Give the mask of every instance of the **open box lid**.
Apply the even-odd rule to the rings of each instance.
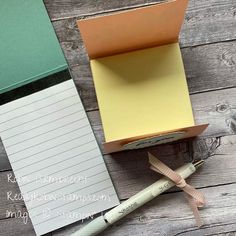
[[[188,0],[172,0],[141,7],[134,9],[122,11],[118,13],[79,20],[77,22],[90,59],[107,56],[130,51],[167,44],[178,42],[178,38],[182,23],[185,15],[185,11],[187,7]]]

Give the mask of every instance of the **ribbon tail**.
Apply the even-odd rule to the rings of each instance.
[[[188,200],[189,204],[194,216],[196,223],[199,229],[203,224],[203,222],[199,212],[199,210],[194,198],[186,194],[186,196]]]
[[[152,154],[148,153],[149,158],[149,162],[152,166],[150,168],[156,172],[163,174],[165,176],[175,183],[177,187],[181,188],[186,194],[188,201],[192,211],[198,227],[200,228],[203,224],[203,222],[200,215],[198,207],[201,207],[205,205],[204,195],[193,187],[185,182],[184,178],[181,177],[178,173],[174,171],[155,157]]]

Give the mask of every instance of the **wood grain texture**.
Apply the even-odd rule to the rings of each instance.
[[[198,0],[200,1],[190,0],[185,19],[180,36],[180,42],[182,47],[195,46],[224,41],[231,41],[236,39],[236,30],[235,32],[236,23],[235,19],[236,5],[235,1],[229,0],[222,1],[220,0]],[[114,5],[127,5],[136,6],[131,3],[138,2],[146,5],[148,1],[110,1],[108,5],[103,1],[95,1],[84,1],[82,4],[81,1],[73,1],[68,4],[64,1],[46,1],[46,5],[50,13],[52,14],[51,10],[53,5],[57,4],[57,8],[52,9],[60,11],[64,9],[59,5],[65,5],[78,11],[77,17],[68,18],[53,22],[54,27],[61,42],[70,43],[73,41],[74,47],[82,40],[78,38],[79,34],[76,24],[76,20],[91,10],[95,16],[96,14],[93,8],[106,7],[112,11],[119,10]],[[76,8],[76,5],[81,5],[80,8]]]
[[[207,198],[207,205],[201,213],[206,224],[201,230],[197,230],[194,226],[194,221],[192,215],[184,198],[181,193],[173,193],[165,194],[150,203],[127,217],[113,227],[105,235],[154,235],[158,233],[161,235],[198,235],[228,232],[231,230],[236,230],[236,197],[236,175],[235,171],[236,163],[235,155],[236,149],[236,135],[223,137],[214,144],[215,140],[208,140],[204,144],[196,141],[194,147],[196,154],[205,147],[205,152],[210,152],[211,157],[207,161],[205,166],[198,170],[198,172],[189,178],[189,182],[203,191]],[[122,155],[116,159],[106,159],[107,165],[112,178],[116,186],[120,199],[126,199],[153,182],[159,178],[156,174],[149,170],[147,160],[144,153],[137,152],[136,155],[127,159]],[[9,182],[7,176],[13,172],[5,172],[0,173],[1,188],[0,221],[0,229],[2,226],[6,233],[5,225],[9,226],[15,222],[16,226],[21,228],[22,232],[26,232],[26,235],[34,235],[30,229],[30,220],[27,225],[22,224],[22,219],[15,219],[11,221],[5,217],[4,213],[8,210],[16,211],[19,210],[22,212],[26,211],[23,201],[11,201],[6,199],[7,192],[12,191],[13,194],[19,194],[19,190],[17,184]],[[183,162],[183,158],[171,154],[179,150],[185,153],[186,147],[179,148],[175,150],[166,151],[167,155],[160,156],[162,160],[168,163],[175,161],[175,165],[179,165]],[[52,235],[66,235],[78,228],[81,224],[77,223],[62,230],[58,231]],[[152,150],[153,154],[160,153],[156,150]],[[148,234],[141,234],[141,232],[148,232]],[[9,235],[13,235],[11,231]]]
[[[182,193],[173,193],[160,196],[149,203],[144,207],[139,209],[114,225],[104,233],[101,235],[130,236],[136,235],[140,236],[142,235],[149,236],[157,235],[166,236],[175,236],[179,235],[184,236],[190,236],[209,235],[223,233],[232,231],[236,231],[236,224],[235,220],[236,216],[236,197],[235,193],[236,185],[232,183],[232,185],[212,187],[203,189],[200,190],[207,196],[207,206],[200,212],[205,224],[200,230],[196,226],[191,212],[185,198]],[[81,227],[81,224],[77,223],[57,232],[53,233],[53,236],[57,236],[68,235]]]
[[[180,37],[181,49],[189,86],[194,113],[197,123],[210,123],[208,130],[200,137],[192,142],[182,142],[154,147],[137,151],[130,151],[104,156],[107,166],[118,192],[120,199],[126,199],[156,180],[160,177],[150,170],[147,160],[147,150],[159,156],[161,160],[174,168],[194,158],[202,158],[207,159],[205,166],[189,179],[190,183],[201,189],[207,197],[207,205],[201,213],[206,224],[202,229],[196,229],[192,214],[184,198],[177,188],[173,189],[127,217],[115,225],[108,231],[101,235],[161,235],[173,235],[192,236],[205,235],[232,236],[236,234],[236,175],[235,171],[236,165],[235,155],[236,151],[236,51],[236,0],[190,0],[185,20]],[[88,58],[76,24],[76,20],[84,17],[105,14],[144,5],[148,5],[157,1],[151,0],[109,1],[45,0],[48,11],[70,67],[75,81],[100,146],[104,139]],[[10,183],[7,179],[8,174],[12,174],[11,167],[1,142],[0,144],[0,236],[16,236],[21,235],[28,236],[35,235],[30,221],[26,224],[19,218],[10,218],[5,215],[7,210],[26,212],[24,202],[20,200],[12,202],[7,199],[7,192],[11,191],[14,195],[19,193],[18,185]],[[49,234],[57,236],[68,235],[82,226],[79,222],[73,225]]]
[[[202,138],[207,137],[216,137],[224,135],[235,134],[236,129],[235,125],[236,113],[235,115],[236,109],[236,88],[227,89],[196,94],[190,96],[192,103],[193,110],[195,119],[197,124],[209,123],[210,124],[208,128],[201,136]],[[104,140],[101,122],[100,116],[98,111],[92,111],[87,113],[94,130],[100,146]]]
[[[232,89],[227,89],[196,94],[191,95],[191,97],[195,119],[197,124],[209,123],[209,126],[205,132],[201,135],[201,139],[208,138],[212,138],[236,134],[236,88],[230,88]],[[100,116],[98,111],[92,111],[87,113],[92,126],[101,149],[103,149],[102,144],[104,142],[104,138],[102,126]],[[0,170],[7,170],[11,169],[10,165],[3,147],[1,142],[0,145]],[[114,159],[121,155],[128,159],[132,155],[131,152],[123,152],[121,153],[112,155]],[[162,146],[156,148],[162,153],[166,152],[161,149],[166,146],[166,145]],[[167,146],[174,150],[175,145],[168,144]]]
[[[190,94],[193,94],[208,91],[212,91],[227,88],[231,88],[236,86],[236,80],[234,79],[236,75],[236,45],[235,40],[231,42],[223,42],[212,44],[193,47],[183,48],[181,50],[186,73]],[[95,92],[92,76],[86,52],[81,40],[77,41],[74,39],[79,37],[78,31],[73,37],[73,40],[69,42],[60,42],[69,63],[74,80],[80,93],[87,111],[97,109],[98,107]],[[70,27],[76,27],[75,25]]]
[[[220,234],[236,231],[236,224],[235,220],[236,214],[236,195],[235,193],[236,185],[234,184],[223,186],[218,186],[201,189],[201,190],[207,197],[207,206],[201,210],[201,215],[205,223],[202,229],[196,228],[192,214],[186,201],[182,193],[171,193],[160,196],[143,207],[139,209],[114,225],[104,233],[102,235],[120,235],[124,236],[141,235],[149,236],[156,235],[163,235],[170,236],[179,235],[194,236]],[[1,235],[28,235],[35,235],[32,230],[30,222],[26,224],[22,224],[22,219],[16,218],[11,219],[2,219],[0,225]],[[63,236],[68,235],[82,227],[81,221],[62,229],[56,231],[51,234],[54,236]],[[20,229],[17,232],[16,229]]]
[[[230,40],[236,39],[235,22],[236,2],[231,0],[223,0],[225,1],[217,0],[189,0],[189,4],[184,25],[181,35],[181,42],[182,46],[190,46],[215,42]],[[75,17],[79,18],[87,16],[102,14],[105,12],[112,12],[126,9],[161,1],[147,0],[114,1],[101,1],[103,0],[95,1],[90,0],[88,1],[75,1],[66,0],[62,1],[54,0],[44,0],[50,16],[53,21],[61,19]]]
[[[236,25],[235,17],[236,7],[236,1],[226,0],[223,1],[219,0],[189,0],[189,4],[186,15],[185,20],[181,33],[180,41],[182,46],[186,47],[189,46],[196,46],[196,45],[213,43],[223,41],[236,40],[236,33],[235,29]]]
[[[190,93],[194,93],[228,87],[235,87],[235,78],[235,42],[233,41],[236,37],[236,21],[235,17],[236,7],[236,2],[231,0],[223,1],[190,1],[185,21],[180,36],[180,42],[182,47],[190,46],[190,48],[182,49],[183,58],[187,74]],[[76,20],[80,17],[76,17],[53,22],[55,30],[57,34],[72,71],[75,80],[78,81],[77,85],[80,90],[81,95],[85,102],[85,107],[90,110],[97,108],[95,94],[90,70],[87,55],[81,39],[79,31],[76,25]],[[91,7],[91,12],[96,13],[95,8],[101,6],[97,1],[95,5],[93,1],[90,3],[86,1],[86,3],[81,3],[79,16],[84,12],[89,12]],[[112,11],[117,10],[117,4],[125,4],[121,7],[127,7],[127,4],[135,5],[138,3],[146,4],[147,1],[138,2],[136,1],[121,2],[115,1],[116,3],[111,2],[104,7],[108,7]],[[55,1],[46,2],[50,13],[51,5]],[[231,42],[213,44],[213,42],[229,41]],[[73,4],[67,4],[63,1],[64,4],[73,8]],[[74,1],[75,9],[78,1]],[[202,44],[212,44],[201,47]],[[58,10],[60,3],[58,3]]]
[[[34,236],[36,235],[34,231],[33,227],[31,223],[24,224],[21,218],[8,218],[8,219],[0,220],[0,234],[3,236]]]
[[[88,0],[90,1],[74,1],[66,0],[62,1],[54,0],[52,1],[48,0],[44,0],[46,6],[48,10],[50,17],[53,21],[62,19],[66,18],[70,18],[74,16],[78,16],[82,17],[100,14],[102,14],[105,12],[115,12],[113,11],[128,9],[144,5],[148,5],[151,3],[160,2],[164,0],[141,0],[119,1],[106,1],[100,0],[94,1]]]

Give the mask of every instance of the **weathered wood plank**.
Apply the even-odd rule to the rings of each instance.
[[[225,88],[236,87],[236,80],[234,79],[236,75],[236,44],[234,40],[233,42],[219,43],[201,46],[190,48],[186,48],[182,49],[182,53],[190,94],[219,89]]]
[[[236,172],[235,174],[236,162],[235,156],[236,148],[236,135],[219,138],[221,139],[209,139],[204,142],[201,140],[195,142],[193,147],[195,154],[195,158],[205,158],[210,157],[202,168],[198,170],[198,173],[189,178],[190,183],[199,188],[227,184],[236,183]],[[147,154],[147,150],[142,150],[138,151],[133,151],[129,153],[118,153],[115,159],[105,155],[105,160],[110,174],[118,193],[120,199],[125,199],[131,196],[157,180],[160,176],[149,169]],[[183,151],[183,154],[178,155],[170,154],[166,151],[166,156],[162,149],[162,155],[157,148],[152,148],[151,152],[173,168],[176,168],[192,158],[191,154]],[[6,193],[10,191],[14,193],[19,193],[18,185],[7,181],[7,176],[13,172],[9,171],[6,171],[4,172],[0,172],[1,190],[0,197],[1,201],[0,205],[9,204],[9,199],[6,198]],[[178,150],[172,149],[169,153],[173,151],[178,153]]]
[[[213,138],[226,135],[231,135],[236,133],[236,87],[231,89],[214,91],[203,93],[191,95],[194,113],[196,119],[196,123],[200,124],[203,123],[210,123],[209,128],[203,133],[202,138],[209,137]],[[101,148],[102,148],[102,143],[104,139],[99,112],[97,111],[93,111],[88,113],[92,126]],[[5,169],[11,169],[9,163],[6,159],[6,155],[2,147],[0,150],[0,170]],[[113,154],[112,156],[115,158],[120,155],[124,156],[126,158],[130,158],[132,152],[124,152],[121,154]],[[160,154],[164,153],[161,150],[163,146],[157,148],[162,153]],[[172,150],[175,150],[174,145]],[[170,145],[166,146],[170,148]]]
[[[235,19],[236,5],[235,1],[229,0],[222,1],[220,0],[197,0],[199,1],[190,0],[182,32],[181,33],[181,45],[186,47],[196,45],[209,43],[236,39],[236,33],[235,29],[236,23]],[[111,12],[141,5],[145,5],[156,2],[160,2],[161,1],[147,0],[115,1],[109,1],[109,4],[103,1],[88,1],[68,0],[64,1],[50,0],[46,0],[45,3],[52,20],[75,17],[80,17],[100,14],[106,12]],[[59,24],[63,25],[64,24],[68,24],[61,21]],[[62,40],[66,42],[72,40]],[[66,33],[67,29],[63,32]]]
[[[222,1],[218,0],[206,1],[208,0],[202,0],[198,1],[190,0],[185,19],[180,36],[180,42],[182,47],[193,46],[217,42],[233,40],[236,39],[236,30],[235,32],[236,22],[235,16],[236,8],[236,3],[231,0]],[[79,35],[75,21],[82,16],[87,14],[90,12],[96,15],[96,9],[103,8],[102,12],[117,10],[116,6],[119,5],[127,6],[127,4],[133,7],[137,6],[135,2],[146,4],[153,1],[139,1],[135,0],[129,1],[110,1],[109,4],[104,4],[104,1],[86,1],[82,2],[73,0],[69,4],[65,1],[46,1],[46,6],[51,16],[54,15],[53,11],[58,10],[62,10],[61,5],[67,5],[68,8],[72,8],[68,15],[73,16],[79,16],[76,17],[65,19],[61,16],[62,20],[53,22],[56,31],[61,42],[71,42],[76,39],[78,43]],[[73,14],[73,10],[78,11],[78,14]],[[76,6],[80,4],[80,8]],[[65,13],[64,8],[62,13]]]
[[[222,43],[182,49],[183,58],[188,79],[188,82],[190,93],[194,94],[199,92],[232,87],[236,87],[236,80],[234,79],[236,75],[236,42],[228,42],[226,43]],[[90,69],[88,65],[88,61],[85,56],[85,54],[75,49],[69,48],[67,54],[67,59],[72,60],[72,61],[83,54],[78,66],[73,66],[73,62],[70,62],[72,68],[71,69],[74,79],[83,101],[85,107],[87,111],[97,109],[98,107],[92,78]],[[65,51],[67,50],[63,45]]]
[[[235,86],[235,63],[236,59],[234,58],[236,54],[234,51],[236,51],[234,42],[230,42],[228,43],[222,43],[193,48],[182,49],[187,75],[189,78],[188,83],[189,81],[190,92],[195,93],[202,91],[226,87],[231,87]],[[88,66],[88,61],[84,52],[82,54],[81,61],[81,65],[72,67],[72,72],[74,76],[77,86],[79,89],[86,109],[89,110],[97,109],[97,103],[90,70]],[[221,95],[217,102],[212,101],[213,104],[209,104],[208,110],[199,112],[203,114],[204,112],[204,117],[199,116],[204,123],[208,120],[208,111],[211,115],[210,124],[213,120],[213,125],[209,128],[214,127],[209,134],[214,135],[230,134],[234,128],[234,113],[230,112],[229,116],[223,112],[219,113],[215,112],[214,108],[219,109],[215,106],[224,107],[224,104],[220,105],[222,101],[226,101],[226,106],[227,106],[228,93],[227,96]],[[92,123],[100,143],[102,142],[103,138],[99,115],[97,111],[89,113],[89,116],[92,117]],[[73,48],[73,41],[71,47],[69,41],[69,47],[67,43],[63,46],[66,52],[65,46],[69,48],[67,58],[73,60],[73,58],[81,56],[75,48]],[[3,158],[1,158],[1,169],[9,168],[9,164],[5,156],[1,147],[0,153]],[[215,94],[210,95],[208,94],[203,96],[207,100],[209,97],[214,99]],[[71,25],[68,29],[74,29],[75,25]],[[231,109],[234,105],[234,101],[229,105]],[[205,101],[203,100],[203,104],[198,104],[200,106],[205,106]],[[220,123],[220,130],[216,130],[216,129]],[[76,36],[72,39],[76,42]],[[198,97],[194,100],[198,103]],[[68,35],[70,35],[70,30],[67,31]],[[199,113],[195,112],[197,118]],[[233,100],[233,96],[229,99]],[[199,109],[204,109],[204,107]]]
[[[201,190],[207,198],[207,205],[201,212],[201,214],[205,224],[201,229],[196,228],[192,214],[186,201],[182,193],[171,193],[162,195],[157,198],[143,207],[132,213],[109,229],[102,235],[153,235],[176,235],[191,236],[221,234],[236,231],[236,224],[235,220],[236,214],[236,193],[236,184],[230,184],[225,186],[219,186],[206,188]],[[19,218],[14,218],[10,219],[1,219],[0,229],[1,235],[35,235],[32,228],[30,221],[26,224]],[[69,235],[80,228],[83,224],[79,222],[51,233],[54,236]],[[25,211],[24,205],[18,205],[18,210]]]
[[[194,145],[195,159],[200,157],[204,158],[211,156],[202,168],[197,171],[199,172],[189,178],[190,183],[199,188],[229,183],[236,183],[236,175],[235,171],[236,165],[236,159],[234,158],[236,150],[235,144],[236,142],[236,136],[231,136],[223,137],[219,140],[208,139],[205,142],[201,141],[195,143]],[[119,196],[122,199],[129,197],[155,181],[159,177],[150,170],[147,158],[147,151],[143,151],[136,155],[131,155],[128,157],[120,155],[120,158],[113,158],[107,159],[105,156],[109,172],[113,180]],[[173,167],[179,166],[184,162],[182,158],[175,155],[163,156],[158,155],[158,151],[152,151],[155,155],[159,156],[161,160]],[[141,175],[140,173],[146,173]],[[191,159],[190,155],[188,158]]]
[[[10,166],[9,159],[7,157],[5,150],[1,141],[0,139],[0,172],[2,171],[11,169],[11,164]]]
[[[20,191],[17,183],[14,182],[14,174],[10,171],[6,171],[4,172],[0,172],[0,200],[1,198],[0,205],[0,235],[3,236],[7,235],[10,236],[22,235],[33,236],[35,235],[32,224],[27,211],[24,203],[21,199]],[[11,199],[15,198],[15,200]]]
[[[119,1],[111,1],[107,2],[102,0],[97,0],[96,2],[89,0],[91,1],[84,1],[72,0],[74,1],[66,0],[62,1],[54,0],[53,1],[49,0],[44,0],[44,2],[48,10],[49,15],[52,20],[54,21],[60,19],[66,18],[70,18],[76,16],[84,17],[84,16],[101,14],[105,12],[112,12],[125,9],[128,9],[144,5],[148,5],[151,3],[160,2],[164,0],[141,0]]]
[[[150,148],[147,149],[150,151],[154,151],[158,153],[159,155],[164,156],[173,155],[177,155],[179,152],[183,154],[183,158],[188,158],[186,154],[188,149],[188,142],[179,142],[181,143],[169,144],[162,146],[158,146]],[[3,146],[2,142],[0,140],[0,147],[2,147],[0,150],[0,172],[7,171],[12,169]],[[135,150],[131,152],[126,151],[126,152],[117,153],[114,157],[121,158],[125,157],[124,160],[127,159],[128,161],[130,156],[137,155],[138,157],[136,158],[138,158],[143,155],[144,150],[136,151]],[[96,136],[99,137],[99,141],[103,139],[103,135],[102,137],[101,132],[102,134],[101,125],[99,131],[95,125],[94,129],[96,130]],[[109,160],[113,159],[109,157],[111,156],[106,155],[105,158],[106,159],[108,164],[109,164]],[[102,144],[100,143],[101,148],[102,148]]]
[[[185,47],[190,46],[205,44],[236,39],[236,33],[235,29],[236,25],[236,20],[235,16],[236,8],[236,2],[231,0],[222,1],[220,0],[199,0],[197,1],[193,0],[189,0],[189,4],[186,15],[185,20],[181,33],[180,39],[181,45]]]
[[[236,82],[233,78],[235,77],[235,55],[236,47],[234,42],[221,43],[199,47],[182,49],[182,52],[187,75],[190,93],[195,93],[210,90],[219,89],[227,87],[234,87]],[[211,1],[211,5],[208,1],[200,1],[196,2],[190,1],[189,12],[186,17],[186,21],[184,25],[180,39],[181,44],[183,47],[222,41],[235,39],[235,35],[233,36],[228,34],[235,34],[236,21],[234,15],[236,4],[232,1],[224,1],[223,3],[218,1]],[[84,99],[86,110],[97,109],[97,103],[90,69],[88,65],[88,59],[78,30],[75,22],[77,18],[73,18],[54,22],[54,26],[70,66],[81,95]],[[111,8],[113,3],[108,4]],[[100,2],[95,6],[99,7]],[[94,6],[91,2],[90,6]],[[190,42],[194,40],[197,42]]]
[[[212,236],[236,236],[236,232],[226,232],[228,233],[216,234],[212,234]]]
[[[116,159],[112,158],[108,155],[104,158],[109,172],[114,182],[121,181],[118,187],[118,193],[120,188],[123,192],[123,188],[125,193],[126,191],[125,189],[127,185],[130,186],[135,179],[135,175],[140,171],[147,171],[148,175],[141,180],[139,188],[146,185],[145,178],[149,179],[149,183],[154,181],[159,177],[150,171],[147,161],[147,152],[143,150],[139,151],[134,151],[131,153],[126,153],[126,155],[118,154]],[[186,145],[180,144],[176,144],[174,145],[167,145],[164,147],[156,147],[152,149],[148,149],[154,154],[158,153],[158,154],[162,160],[166,160],[164,161],[174,168],[190,159],[189,155],[186,150],[187,149]],[[18,195],[20,191],[17,184],[11,182],[14,178],[14,173],[10,170],[0,172],[0,183],[1,181],[0,190],[0,200],[1,198],[0,206],[10,204],[9,199],[7,197],[7,193],[11,193],[11,196]],[[12,203],[22,203],[22,201],[13,201]],[[176,155],[181,151],[181,156]],[[119,180],[119,176],[123,179],[124,180]],[[121,192],[121,196],[125,194]],[[131,188],[135,190],[136,192],[135,188]],[[120,175],[124,175],[123,177]],[[175,160],[175,162],[172,161]]]
[[[32,223],[28,215],[28,213],[24,205],[25,204],[19,204],[15,206],[15,208],[9,214],[10,217],[4,219],[0,219],[0,235],[3,236],[36,236]],[[49,233],[44,235],[45,236],[51,236],[52,234],[53,233]],[[7,210],[11,211],[11,207],[8,207]]]
[[[234,79],[236,75],[236,44],[234,40],[233,42],[226,42],[206,45],[190,48],[181,48],[190,94],[193,94],[201,92],[234,87],[236,86],[236,80]],[[62,42],[61,44],[70,66],[73,77],[82,97],[86,110],[93,110],[98,108],[92,76],[85,50],[81,41],[76,42],[76,37],[70,42]]]
[[[197,124],[209,123],[210,124],[208,128],[200,137],[216,137],[226,135],[235,134],[236,130],[236,88],[228,89],[208,92],[190,95],[191,98],[194,115]],[[102,129],[100,116],[98,111],[92,111],[88,112],[89,118],[99,142],[101,146],[101,144],[104,140]]]
[[[196,231],[193,227],[192,217],[186,206],[184,200],[179,200],[181,196],[175,198],[176,194],[166,194],[160,197],[161,206],[157,199],[151,207],[145,207],[138,213],[134,213],[134,216],[123,221],[116,226],[109,233],[116,235],[124,235],[124,230],[131,229],[130,224],[134,224],[136,230],[151,230],[149,235],[152,235],[156,221],[163,221],[160,223],[161,235],[174,235],[178,233],[181,235],[190,235],[186,233],[193,233],[194,236],[198,233],[220,233],[227,232],[231,230],[236,230],[236,225],[231,224],[233,217],[231,214],[236,214],[235,207],[235,199],[231,201],[231,197],[235,198],[236,194],[231,192],[227,192],[228,186],[235,191],[236,175],[235,171],[236,163],[234,156],[236,149],[236,135],[221,138],[215,145],[213,140],[208,140],[203,145],[202,141],[195,144],[194,148],[197,156],[199,150],[202,155],[204,151],[209,152],[212,156],[200,170],[196,174],[189,178],[189,182],[199,188],[211,186],[223,185],[220,190],[214,191],[210,188],[207,193],[208,207],[203,212],[209,209],[213,212],[206,212],[203,216],[207,220],[207,226],[202,229],[204,231]],[[117,189],[119,195],[121,199],[127,198],[134,194],[153,182],[158,178],[156,174],[149,170],[145,152],[141,150],[127,160],[125,155],[121,155],[116,159],[112,159],[106,156],[105,159],[111,176]],[[19,193],[18,185],[7,181],[7,175],[13,172],[1,172],[0,175],[1,188],[0,195],[1,202],[0,207],[1,225],[12,224],[14,220],[4,219],[6,210],[24,211],[25,209],[23,201],[11,201],[6,198],[7,192]],[[173,167],[173,159],[177,163],[183,162],[183,158],[170,155],[160,157],[162,160],[168,163],[172,162]],[[14,219],[15,223],[13,229],[16,227],[21,227],[22,232],[26,232],[30,235],[30,226],[21,224],[22,219]],[[71,230],[75,229],[70,227],[55,235],[65,235]],[[183,217],[179,217],[178,213],[179,209],[174,206],[175,202],[184,212]],[[223,198],[227,198],[228,206],[222,206],[223,202],[227,200]],[[231,207],[231,212],[225,211],[230,205]],[[164,234],[165,230],[170,230],[172,227],[173,231],[169,231]],[[173,204],[174,209],[172,213],[170,210]],[[136,221],[137,217],[140,217],[140,221]],[[10,235],[13,235],[14,231],[10,231]],[[158,154],[157,150],[152,153]],[[178,228],[180,224],[182,221],[182,226]],[[140,175],[140,173],[145,173],[145,175]],[[222,216],[225,221],[221,221]],[[8,232],[5,228],[3,232]],[[213,202],[214,197],[216,202]],[[166,223],[171,220],[171,223]]]
[[[0,221],[0,235],[3,236],[33,236],[37,235],[35,233],[32,225],[30,221],[29,221],[30,223],[24,224],[24,222],[19,218],[8,218],[10,219],[5,219]]]
[[[190,96],[191,98],[194,115],[197,124],[209,123],[209,127],[200,137],[217,137],[219,136],[235,134],[236,130],[236,88],[231,88],[233,89],[228,89],[208,92],[204,93],[194,94]],[[104,139],[102,135],[103,135],[99,113],[98,111],[88,112],[89,117],[92,125],[94,129],[100,145]]]
[[[22,200],[11,201],[9,197],[13,197],[19,194],[20,192],[19,188],[17,184],[17,183],[12,182],[14,181],[14,175],[12,171],[3,171],[5,172],[0,172],[0,184],[1,182],[0,189],[0,197],[1,201],[0,202],[0,206],[3,206],[16,203],[22,203]],[[9,192],[9,196],[8,194]]]
[[[236,184],[232,184],[232,185],[212,187],[201,190],[207,198],[207,206],[200,212],[205,224],[200,230],[195,225],[195,221],[184,196],[180,193],[173,193],[160,196],[148,204],[129,215],[125,218],[114,225],[104,233],[101,235],[124,235],[122,236],[141,235],[149,236],[156,235],[176,236],[178,235],[187,236],[210,235],[236,231],[236,224],[235,220],[236,216]],[[82,223],[75,223],[75,224],[64,229],[54,232],[53,236],[69,235],[73,232],[81,228]]]
[[[200,136],[208,136],[215,137],[232,134],[235,134],[236,130],[235,124],[236,114],[236,88],[228,89],[203,93],[199,94],[191,95],[191,99],[195,118],[197,124],[205,123],[209,123],[209,128]]]
[[[117,224],[103,235],[191,235],[226,235],[230,232],[236,232],[236,212],[235,197],[236,177],[235,170],[236,164],[234,156],[236,151],[235,146],[236,140],[235,135],[215,138],[224,135],[235,134],[236,128],[235,98],[236,90],[232,89],[196,94],[200,92],[235,87],[236,51],[235,43],[236,35],[235,29],[236,25],[235,15],[236,9],[236,2],[231,0],[222,1],[218,0],[201,0],[197,1],[191,0],[181,35],[180,41],[182,47],[186,47],[207,44],[202,46],[181,49],[183,56],[190,90],[196,119],[198,123],[210,122],[210,127],[203,137],[210,137],[206,139],[200,139],[194,143],[193,149],[195,158],[201,156],[206,157],[211,156],[204,167],[195,175],[190,178],[190,182],[200,188],[204,187],[203,191],[207,196],[208,206],[201,212],[206,224],[201,230],[195,229],[192,215],[184,199],[180,193],[169,193],[162,196]],[[85,1],[67,0],[63,1],[51,0],[45,1],[56,30],[80,92],[87,111],[92,111],[88,114],[100,144],[104,140],[101,123],[97,109],[97,103],[87,57],[78,31],[75,24],[75,20],[86,15],[95,15],[115,11],[153,2],[152,0],[111,1],[107,3],[103,1]],[[192,158],[187,143],[172,144],[144,150],[120,153],[110,156],[106,155],[105,159],[112,178],[117,188],[121,200],[129,197],[157,179],[157,175],[149,170],[146,155],[147,150],[160,155],[161,159],[174,166]],[[30,221],[26,226],[20,218],[6,218],[5,210],[26,211],[23,201],[9,202],[6,197],[6,192],[20,193],[17,184],[12,184],[7,181],[7,176],[11,171],[3,171],[11,168],[2,145],[0,143],[0,235],[35,235]],[[68,235],[81,225],[77,223],[59,231],[52,235]],[[57,21],[68,16],[69,19]],[[178,156],[178,152],[182,152],[182,157]],[[139,173],[148,173],[143,176]],[[221,41],[233,41],[222,43]],[[220,42],[215,44],[208,43]]]

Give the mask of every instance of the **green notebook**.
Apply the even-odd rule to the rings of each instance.
[[[68,66],[53,28],[42,0],[0,0],[0,82],[0,94],[45,77],[58,72],[65,70]]]

